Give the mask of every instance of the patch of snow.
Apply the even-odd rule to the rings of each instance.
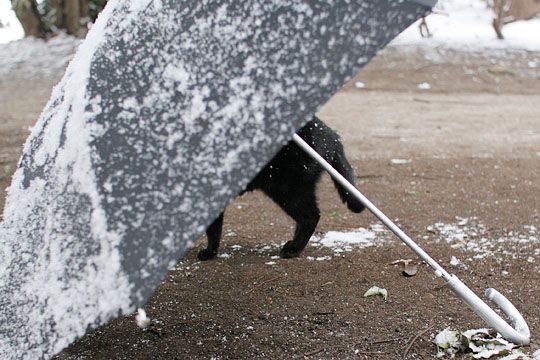
[[[222,253],[218,254],[218,256],[219,258],[228,259],[232,257],[230,254],[226,253]]]
[[[143,329],[144,329],[150,325],[151,321],[151,319],[147,317],[147,315],[144,309],[140,308],[139,308],[137,312],[136,319],[137,326]]]
[[[382,224],[381,223],[377,223],[375,224],[371,224],[370,227],[373,232],[378,233],[387,232],[387,231],[386,227]]]
[[[0,44],[8,43],[8,42],[21,39],[24,35],[24,31],[13,10],[11,6],[11,1],[7,0],[0,0],[0,22],[3,26],[0,27]]]
[[[378,225],[372,225],[371,229],[361,228],[348,232],[330,231],[325,234],[322,238],[318,236],[313,236],[309,242],[314,246],[324,246],[333,249],[335,253],[348,252],[352,251],[355,248],[364,248],[376,246],[380,246],[387,243],[386,232],[383,232]]]
[[[364,83],[360,81],[356,81],[354,85],[356,87],[354,88],[361,89],[365,88],[365,83]]]
[[[417,88],[421,90],[427,90],[431,89],[431,85],[429,83],[425,82],[417,84]]]
[[[18,79],[31,79],[37,76],[56,76],[62,72],[72,58],[77,48],[81,44],[81,40],[64,34],[60,34],[47,41],[31,37],[5,44],[0,44],[0,76],[7,76],[16,71]]]
[[[462,50],[478,50],[483,48],[506,49],[523,49],[531,51],[540,51],[540,19],[536,18],[526,21],[518,21],[503,27],[504,40],[497,39],[496,34],[492,27],[493,13],[486,6],[485,0],[439,0],[434,13],[426,17],[427,24],[433,36],[429,38],[422,38],[419,31],[419,21],[413,24],[398,36],[391,44],[396,45],[417,45],[429,47],[445,46]]]
[[[537,256],[533,248],[538,245],[540,241],[536,227],[528,225],[523,226],[524,232],[519,232],[509,231],[501,235],[493,236],[488,234],[486,226],[480,222],[476,217],[468,218],[463,218],[457,217],[456,223],[448,224],[440,222],[430,225],[426,228],[428,232],[435,234],[435,241],[438,242],[444,241],[449,243],[452,248],[473,253],[469,260],[476,259],[481,259],[489,257],[500,258],[503,256],[509,256],[513,258],[523,258],[530,262],[534,261],[533,254],[526,252],[527,248]]]
[[[312,261],[323,261],[330,260],[333,259],[329,256],[323,256],[317,257],[307,256],[306,259]]]
[[[460,264],[460,260],[454,256],[452,256],[450,261],[450,265],[453,267],[455,267],[459,265]]]
[[[267,262],[264,264],[269,265],[276,265],[276,262],[274,261],[269,261],[271,262]]]
[[[392,164],[390,165],[403,165],[411,163],[413,161],[410,159],[403,159],[398,158],[394,159],[391,159],[390,163]]]

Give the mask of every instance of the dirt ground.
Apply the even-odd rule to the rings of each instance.
[[[530,237],[518,242],[503,240],[540,226],[540,53],[509,51],[458,52],[451,49],[387,48],[321,110],[319,115],[341,133],[348,154],[358,174],[360,190],[393,219],[430,254],[478,293],[491,286],[508,296],[527,319],[533,335],[529,353],[539,348],[540,243]],[[145,308],[154,323],[146,332],[137,327],[132,316],[124,316],[88,334],[59,355],[58,359],[396,359],[431,359],[438,353],[432,337],[446,327],[463,330],[485,326],[424,264],[415,277],[404,277],[392,261],[416,256],[396,239],[377,246],[337,254],[323,247],[309,246],[299,259],[271,259],[292,233],[293,223],[269,200],[257,192],[239,197],[226,211],[222,253],[231,255],[203,263],[196,260],[196,252],[205,244],[203,238],[169,274]],[[28,128],[35,122],[59,73],[22,81],[16,71],[0,79],[0,185],[7,187]],[[331,230],[345,231],[377,223],[371,213],[350,214],[340,202],[327,176],[318,190],[322,215],[317,231],[320,235]],[[485,227],[483,235],[494,251],[481,259],[464,244],[456,247],[434,235],[432,225],[439,222],[449,224],[459,222],[461,218],[474,219]],[[389,298],[362,298],[363,293],[374,284],[388,289]],[[449,267],[451,255],[463,260],[463,266]],[[309,258],[331,256],[331,260],[315,261]],[[419,89],[421,83],[429,83],[430,89]],[[396,165],[394,159],[406,159],[403,165]],[[463,242],[478,240],[473,234]],[[470,353],[457,358],[471,358]]]

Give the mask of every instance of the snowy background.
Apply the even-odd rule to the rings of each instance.
[[[21,39],[24,35],[22,27],[16,18],[15,14],[12,10],[10,0],[0,0],[0,44],[6,43],[12,41]]]
[[[540,18],[533,19],[528,21],[520,21],[504,26],[503,31],[506,40],[498,40],[491,25],[493,14],[487,7],[484,0],[440,0],[435,9],[435,13],[427,17],[427,22],[430,30],[433,34],[432,38],[426,39],[422,38],[418,30],[418,23],[412,26],[404,32],[394,41],[394,45],[422,45],[435,46],[444,45],[466,49],[491,48],[510,48],[523,49],[531,51],[540,51]],[[0,44],[3,44],[23,38],[23,31],[14,14],[9,0],[0,0],[0,21],[3,25],[0,29]],[[2,51],[2,57],[11,55]]]
[[[426,18],[430,30],[433,34],[433,38],[425,39],[420,36],[417,23],[405,30],[393,43],[397,45],[424,45],[435,46],[444,45],[454,48],[473,50],[481,48],[506,48],[523,49],[531,51],[540,51],[540,17],[526,21],[519,21],[503,26],[504,40],[498,40],[492,26],[493,12],[487,8],[485,0],[440,0],[436,6],[434,13]]]

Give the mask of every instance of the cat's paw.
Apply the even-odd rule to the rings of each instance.
[[[212,251],[207,249],[203,249],[198,252],[197,257],[200,261],[205,261],[210,260],[216,257],[217,255],[217,251]]]
[[[304,249],[297,249],[292,242],[287,242],[283,247],[280,252],[280,257],[283,258],[291,258],[298,257],[302,251]]]

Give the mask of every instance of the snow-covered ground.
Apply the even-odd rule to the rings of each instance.
[[[71,36],[62,34],[52,38],[46,42],[32,37],[17,41],[13,41],[5,44],[0,44],[0,76],[4,76],[16,72],[17,76],[29,79],[38,76],[47,76],[51,75],[56,76],[62,73],[75,52],[81,40]]]
[[[521,49],[532,51],[540,51],[540,18],[524,21],[520,21],[504,26],[502,30],[505,40],[497,39],[491,24],[493,19],[493,13],[487,8],[485,0],[440,0],[435,9],[434,14],[429,15],[426,19],[429,28],[433,36],[427,39],[420,36],[417,22],[407,29],[393,41],[392,45],[422,45],[431,47],[436,46],[444,46],[466,50],[478,50],[484,48],[500,48]]]
[[[16,18],[15,14],[12,10],[10,0],[0,0],[0,44],[8,43],[8,42],[21,39],[24,35],[22,27]]]

